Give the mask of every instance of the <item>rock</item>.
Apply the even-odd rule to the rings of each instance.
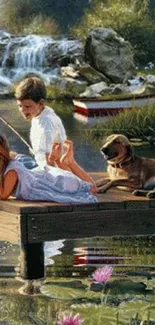
[[[154,86],[155,86],[155,75],[146,75],[145,78],[146,83],[150,84]]]
[[[70,66],[66,66],[68,67],[61,67],[61,75],[65,77],[65,76],[69,76],[70,77],[75,78],[79,76],[79,72],[77,71],[75,71],[74,67]]]
[[[64,78],[60,83],[60,87],[64,90],[67,95],[73,95],[75,96],[79,94],[84,91],[87,85],[87,83],[83,81],[74,80],[74,79],[67,77],[69,78]]]
[[[6,47],[6,44],[4,43],[0,43],[0,64],[2,65],[3,60]]]
[[[131,93],[130,87],[126,86],[123,84],[118,84],[111,86],[111,94],[126,94]]]
[[[135,66],[133,58],[133,55],[130,43],[126,41],[121,37],[114,31],[111,29],[97,28],[90,31],[87,38],[85,45],[85,58],[90,64],[92,66],[96,69],[102,73],[108,78],[109,78],[111,82],[117,83],[121,83],[130,78],[135,74]]]
[[[61,66],[67,65],[71,63],[74,63],[77,59],[79,60],[83,59],[83,47],[81,43],[77,41],[70,41],[64,40],[64,42],[60,41],[53,41],[53,43],[50,43],[46,45],[46,57],[45,59],[47,66],[51,66],[59,64]]]
[[[84,92],[80,94],[80,97],[97,97],[101,96],[101,91],[102,93],[105,89],[109,88],[106,83],[102,81],[102,82],[92,85],[86,88]]]
[[[73,96],[77,96],[78,95],[86,89],[87,83],[86,82],[77,80],[72,78],[67,77],[61,78],[60,77],[52,80],[48,87],[49,96],[53,98],[56,98],[69,97],[73,98]]]
[[[151,95],[155,94],[155,85],[151,84],[145,84],[139,87],[134,91],[133,90],[132,94],[141,95]]]
[[[0,30],[0,39],[5,40],[3,39],[8,39],[9,37],[9,39],[13,36],[11,34],[3,30]]]
[[[85,78],[88,82],[92,84],[94,83],[98,83],[102,81],[104,81],[108,83],[109,83],[109,81],[107,77],[92,67],[88,64],[84,64],[78,68],[79,72],[79,76],[80,75]]]
[[[131,94],[132,92],[129,86],[127,86],[123,84],[112,84],[109,86],[104,82],[102,80],[102,82],[92,85],[86,88],[84,92],[80,94],[80,97],[98,97],[106,95],[117,94]]]

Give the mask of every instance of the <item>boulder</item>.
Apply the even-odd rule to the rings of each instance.
[[[75,70],[73,66],[70,65],[66,67],[61,67],[61,75],[64,77],[68,76],[67,77],[77,78],[79,76],[79,72]]]
[[[154,95],[155,93],[155,85],[151,84],[143,84],[143,85],[139,87],[134,91],[132,93],[136,95],[147,95],[145,96]]]
[[[72,95],[75,96],[79,94],[84,91],[87,85],[87,83],[83,81],[80,81],[67,77],[63,79],[62,79],[59,85],[63,90],[65,94],[69,96],[69,95],[72,96]]]
[[[149,75],[151,74],[147,75],[146,74],[145,79],[146,83],[151,84],[149,85],[155,86],[155,75]]]
[[[98,83],[103,81],[109,83],[109,82],[108,78],[104,75],[88,64],[84,63],[82,65],[78,67],[79,75],[80,75],[86,79],[90,84]]]
[[[106,92],[104,91],[108,88],[108,89],[110,88],[106,86],[108,85],[106,83],[102,81],[102,82],[92,85],[86,88],[84,92],[80,94],[80,97],[99,97],[101,96],[101,92]]]
[[[86,88],[84,92],[80,94],[80,97],[100,97],[105,95],[109,95],[130,94],[132,93],[132,89],[128,86],[123,84],[111,84],[108,86],[105,82],[101,82],[90,86]]]
[[[53,41],[53,43],[50,43],[46,45],[46,50],[45,61],[47,66],[51,66],[59,64],[61,66],[66,66],[70,64],[71,63],[75,63],[77,59],[78,60],[83,60],[83,47],[81,43],[77,41],[67,42],[65,39],[63,44],[61,40],[59,42],[57,41]]]
[[[85,47],[85,60],[89,62],[90,65],[99,71],[107,77],[112,82],[117,83],[121,83],[125,82],[132,77],[135,73],[135,66],[133,58],[133,54],[132,49],[130,43],[126,41],[121,37],[117,33],[111,29],[99,28],[90,31],[86,40]]]

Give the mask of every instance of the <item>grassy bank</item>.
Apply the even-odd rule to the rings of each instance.
[[[128,138],[138,142],[138,143],[142,143],[147,142],[150,144],[155,144],[155,105],[150,105],[142,108],[135,107],[133,110],[129,111],[122,112],[114,117],[110,117],[109,121],[105,123],[101,121],[96,123],[95,125],[86,132],[87,139],[96,144],[100,146],[101,140],[102,142],[103,137],[107,136],[113,133],[121,133],[128,137]]]

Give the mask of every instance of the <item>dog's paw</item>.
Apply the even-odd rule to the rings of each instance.
[[[99,194],[103,193],[102,194],[106,192],[107,190],[108,189],[104,186],[102,187],[98,187],[97,189],[97,193]]]
[[[97,194],[102,194],[103,192],[101,188],[97,188]]]
[[[155,190],[151,190],[153,191],[149,191],[147,194],[147,198],[151,199],[154,198],[155,198]]]
[[[136,189],[137,190],[135,190],[131,193],[136,196],[147,196],[148,192],[148,191]]]
[[[105,178],[102,178],[98,179],[95,183],[97,187],[100,187],[105,185],[105,183],[106,185],[108,181],[109,183],[109,179]]]
[[[139,190],[134,190],[132,193],[133,195],[138,196],[139,194]]]

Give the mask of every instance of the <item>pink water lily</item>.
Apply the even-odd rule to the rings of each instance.
[[[78,314],[74,315],[70,314],[71,315],[64,315],[60,318],[58,319],[57,324],[58,325],[82,325],[82,320],[80,319],[80,315]]]
[[[108,281],[109,281],[110,278],[112,274],[112,267],[111,267],[108,265],[104,266],[106,267],[96,269],[93,273],[92,276],[93,276],[93,280],[98,283],[104,283]]]

